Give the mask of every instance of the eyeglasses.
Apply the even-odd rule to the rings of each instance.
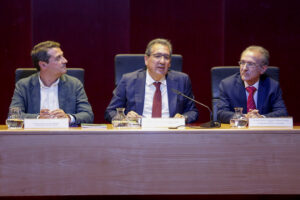
[[[243,66],[247,67],[246,66],[253,69],[253,68],[258,67],[261,65],[253,62],[249,62],[241,60],[242,61],[240,61],[237,63],[241,66],[239,67],[245,67]]]
[[[171,56],[170,58],[170,55],[166,54],[162,54],[159,53],[155,54],[151,54],[155,59],[160,60],[163,56],[165,60],[170,60]]]

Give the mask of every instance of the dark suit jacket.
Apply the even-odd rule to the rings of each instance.
[[[218,111],[218,119],[223,123],[228,123],[233,116],[235,107],[243,107],[243,113],[247,113],[247,102],[245,88],[244,83],[240,76],[240,72],[233,75],[222,80],[219,86],[220,94],[220,99],[217,105]],[[270,78],[265,75],[261,75],[259,83],[258,93],[257,100],[257,108],[260,114],[269,117],[274,117],[287,116],[288,114],[284,102],[282,98],[282,92],[278,82]]]
[[[74,116],[76,124],[85,123],[92,123],[94,118],[91,106],[88,101],[85,91],[82,84],[78,79],[65,74],[60,77],[60,80],[58,86],[58,92],[59,108],[63,110],[66,114],[70,114]],[[32,75],[17,82],[15,88],[14,93],[10,107],[20,107],[22,111],[24,118],[37,118],[40,112],[40,85],[38,76],[38,72]]]
[[[117,87],[113,92],[113,97],[105,112],[105,119],[110,122],[116,113],[116,108],[125,108],[125,114],[132,110],[142,116],[144,105],[145,92],[146,76],[146,69],[141,69],[130,73],[124,74]],[[170,117],[172,117],[177,113],[187,116],[187,123],[191,123],[197,120],[198,116],[198,111],[193,102],[185,98],[174,93],[171,89],[173,88],[179,91],[192,98],[193,98],[191,82],[187,74],[180,72],[170,70],[166,76]]]

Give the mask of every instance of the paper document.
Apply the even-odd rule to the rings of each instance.
[[[96,124],[82,123],[81,126],[83,128],[97,128],[106,129],[107,127],[107,125],[105,124]]]

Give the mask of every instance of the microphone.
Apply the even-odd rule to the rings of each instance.
[[[212,119],[212,112],[210,108],[206,105],[202,103],[201,103],[194,99],[188,96],[187,96],[181,92],[173,88],[172,87],[172,91],[177,94],[182,96],[200,105],[208,109],[210,113],[210,121],[206,123],[200,125],[200,127],[209,128],[215,127],[219,127],[222,125],[218,122],[214,122]]]

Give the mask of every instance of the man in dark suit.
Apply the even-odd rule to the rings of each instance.
[[[47,41],[37,44],[32,50],[31,54],[34,65],[37,68],[38,72],[17,82],[10,107],[20,107],[24,118],[68,118],[70,123],[70,124],[91,123],[93,122],[94,116],[91,106],[88,101],[85,91],[81,82],[76,78],[65,74],[67,70],[66,65],[67,61],[64,56],[59,43],[51,41]]]
[[[105,112],[105,119],[110,122],[116,114],[116,108],[125,108],[125,113],[129,117],[176,117],[185,118],[187,123],[190,123],[196,121],[198,117],[198,111],[193,102],[173,92],[172,89],[178,90],[188,96],[193,98],[191,82],[187,74],[170,70],[171,62],[172,47],[169,41],[164,39],[155,39],[150,41],[146,49],[145,58],[144,56],[146,68],[138,70],[134,72],[123,75],[123,76],[115,90],[113,92],[113,97]],[[155,97],[157,90],[160,94],[161,107],[159,107],[159,116],[153,113],[157,113],[156,108]]]
[[[224,123],[228,123],[233,116],[235,107],[242,107],[246,117],[275,117],[286,116],[288,115],[282,96],[282,92],[278,82],[266,76],[264,73],[267,69],[269,62],[269,52],[261,46],[250,46],[243,51],[239,62],[240,66],[240,72],[222,80],[219,86],[220,94],[220,99],[217,105],[218,111],[218,120]]]

